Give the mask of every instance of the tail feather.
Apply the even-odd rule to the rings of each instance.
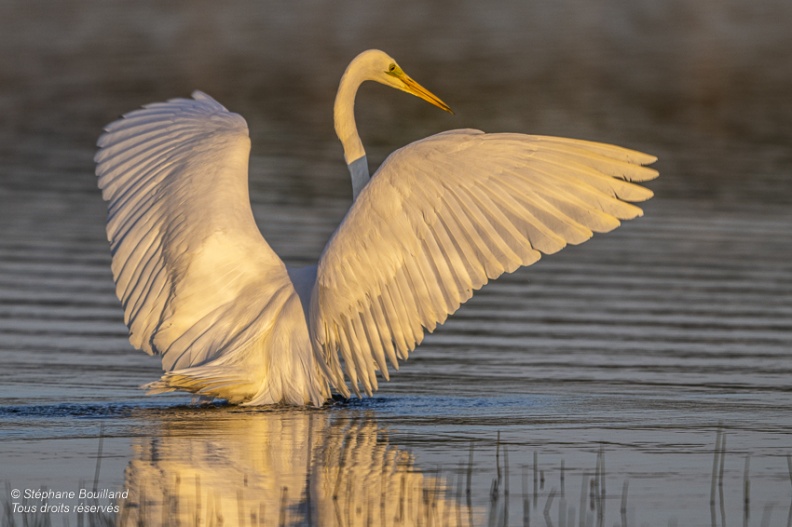
[[[147,394],[155,394],[166,393],[181,390],[204,396],[217,397],[224,399],[233,404],[239,404],[249,399],[251,394],[257,392],[257,386],[253,383],[240,372],[229,371],[227,366],[220,367],[208,365],[207,366],[177,370],[165,373],[160,380],[141,386],[147,390]]]

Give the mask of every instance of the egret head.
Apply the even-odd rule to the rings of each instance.
[[[448,112],[453,113],[444,102],[413,80],[403,71],[392,57],[379,50],[369,50],[363,52],[352,60],[341,79],[334,106],[334,122],[336,132],[344,148],[344,156],[348,166],[365,156],[365,151],[357,131],[354,116],[354,101],[359,86],[366,81],[374,81],[414,95]],[[368,181],[368,169],[364,162],[362,168],[366,174],[365,181]]]
[[[450,113],[454,113],[443,101],[415,81],[405,73],[392,57],[379,50],[369,50],[360,54],[354,62],[360,60],[365,64],[366,78],[411,94],[424,100]]]

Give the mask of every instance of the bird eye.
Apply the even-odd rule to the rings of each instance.
[[[388,72],[390,73],[394,72],[396,68],[396,64],[395,63],[391,63],[388,68]]]

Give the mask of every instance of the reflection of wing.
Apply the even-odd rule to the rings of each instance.
[[[109,208],[107,231],[113,254],[112,268],[130,332],[130,343],[150,354],[161,353],[165,371],[201,366],[221,358],[227,365],[221,372],[202,371],[200,382],[175,375],[168,377],[173,385],[214,395],[217,386],[238,386],[240,402],[262,393],[261,373],[279,369],[258,356],[259,364],[252,364],[244,357],[253,347],[265,348],[260,341],[275,334],[306,331],[305,325],[296,329],[277,326],[279,314],[303,311],[283,263],[262,237],[253,217],[249,201],[247,175],[250,142],[244,118],[232,113],[206,95],[196,91],[193,99],[178,99],[150,105],[110,124],[99,142],[100,149],[96,156],[99,184]],[[278,396],[279,388],[272,388],[272,402],[287,401],[300,404],[312,399],[318,405],[324,395]],[[233,372],[229,365],[246,362],[248,371],[258,369],[258,378],[245,378],[247,372]],[[308,342],[294,353],[305,363],[312,362]],[[222,394],[233,401],[234,394]]]
[[[653,162],[655,157],[609,145],[567,139],[516,134],[486,134],[473,130],[454,130],[413,143],[391,155],[367,185],[327,245],[319,263],[311,308],[311,328],[315,351],[323,356],[337,390],[347,392],[338,355],[339,351],[355,392],[360,381],[368,394],[376,387],[376,370],[387,376],[386,357],[395,368],[423,338],[424,327],[431,331],[487,281],[539,260],[541,253],[552,254],[569,244],[578,244],[590,238],[593,232],[607,232],[620,225],[619,220],[639,216],[642,210],[624,201],[641,201],[653,196],[649,190],[628,182],[653,179],[658,172],[639,165]]]
[[[219,410],[208,415],[203,411],[193,419],[183,415],[169,422],[162,435],[134,446],[135,458],[128,465],[125,476],[125,488],[129,489],[129,497],[122,503],[119,526],[212,525],[315,525],[324,527],[445,525],[456,526],[463,505],[446,497],[447,486],[444,481],[423,476],[407,453],[388,445],[372,420],[333,419],[328,413],[283,411],[227,414],[230,410]],[[465,511],[467,518],[474,511]]]

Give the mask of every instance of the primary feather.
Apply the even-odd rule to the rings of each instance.
[[[538,260],[542,254],[553,254],[568,244],[579,244],[590,238],[593,232],[608,232],[625,220],[641,215],[641,209],[622,200],[638,201],[650,198],[652,192],[629,181],[646,181],[658,173],[639,164],[655,161],[652,156],[608,145],[570,139],[512,134],[488,134],[475,130],[455,130],[417,141],[393,153],[383,164],[340,224],[320,258],[311,304],[310,328],[314,347],[336,388],[347,394],[341,364],[355,392],[359,394],[359,384],[369,394],[377,388],[376,371],[387,377],[387,359],[395,369],[422,340],[425,330],[432,331],[489,280]]]
[[[167,372],[162,381],[149,386],[154,392],[180,389],[228,399],[234,402],[320,404],[329,395],[325,379],[314,362],[300,299],[282,261],[264,240],[253,217],[248,194],[248,164],[250,144],[246,122],[206,95],[196,91],[193,100],[179,99],[147,106],[109,125],[99,140],[100,149],[96,156],[99,185],[108,204],[107,232],[113,257],[112,268],[133,346],[152,354],[162,354],[163,369]]]

